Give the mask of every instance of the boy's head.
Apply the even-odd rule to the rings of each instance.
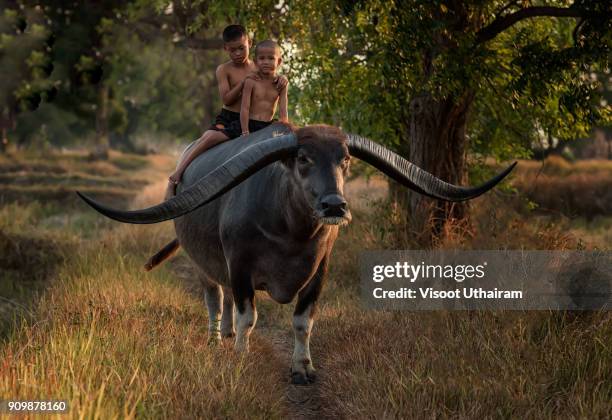
[[[282,62],[280,46],[275,42],[271,40],[265,40],[257,44],[255,48],[255,63],[261,73],[274,75],[277,69]]]
[[[238,65],[246,63],[248,59],[251,43],[245,28],[241,25],[230,25],[225,28],[223,32],[224,50],[228,52],[233,63]]]

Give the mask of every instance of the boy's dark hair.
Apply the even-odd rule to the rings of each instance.
[[[280,47],[277,42],[268,39],[260,42],[256,45],[255,50],[255,54],[257,54],[259,48],[274,48],[276,52],[278,52],[280,56],[281,51]]]
[[[227,42],[231,42],[241,38],[242,36],[248,37],[246,30],[242,25],[234,24],[226,27],[223,32],[223,41],[227,43]]]

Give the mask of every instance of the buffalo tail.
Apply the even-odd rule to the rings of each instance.
[[[163,248],[150,258],[149,259],[144,266],[145,271],[150,271],[158,265],[167,259],[173,256],[180,246],[178,239],[174,239],[163,247]]]

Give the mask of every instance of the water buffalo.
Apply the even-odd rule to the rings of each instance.
[[[352,155],[369,163],[400,183],[417,192],[440,199],[458,201],[474,198],[493,187],[509,173],[514,164],[480,187],[470,188],[451,185],[438,179],[385,148],[360,136],[347,135],[335,127],[319,125],[297,129],[281,124],[274,125],[245,137],[223,143],[201,155],[188,167],[176,196],[158,205],[142,210],[126,211],[109,208],[81,194],[82,198],[100,213],[119,221],[129,223],[153,223],[174,219],[178,241],[195,264],[205,286],[205,294],[209,317],[209,336],[215,340],[234,335],[234,303],[236,307],[236,350],[247,350],[250,334],[256,322],[255,290],[264,290],[278,303],[288,303],[297,298],[293,319],[295,343],[291,369],[293,383],[307,383],[315,377],[309,349],[309,342],[315,307],[323,285],[332,249],[340,226],[351,221],[351,214],[343,194],[344,184]]]

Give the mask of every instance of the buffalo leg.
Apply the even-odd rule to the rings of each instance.
[[[205,299],[208,311],[209,321],[208,332],[209,330],[209,343],[218,343],[221,339],[221,303],[223,299],[223,292],[220,286],[216,285],[207,285],[205,288]]]
[[[230,269],[230,275],[234,300],[236,307],[236,332],[235,349],[239,352],[248,352],[249,346],[249,337],[257,321],[257,313],[255,305],[255,292],[251,281],[250,274],[239,267],[234,270]]]
[[[234,303],[232,295],[229,291],[224,291],[223,302],[223,314],[221,320],[221,333],[222,337],[235,337],[234,322]]]
[[[314,321],[314,317],[316,306],[324,281],[325,276],[327,269],[327,257],[320,264],[316,274],[306,287],[298,294],[298,301],[294,313],[292,322],[295,338],[294,350],[292,358],[291,369],[291,375],[292,383],[297,384],[306,384],[315,380],[315,370],[311,358],[309,346],[310,336]]]

